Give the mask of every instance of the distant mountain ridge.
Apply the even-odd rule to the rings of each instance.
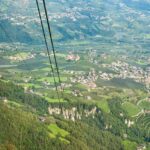
[[[111,41],[116,42],[131,42],[135,45],[137,41],[138,42],[144,41],[149,36],[150,32],[149,19],[150,21],[150,2],[147,0],[142,1],[126,0],[116,0],[118,1],[103,0],[99,1],[95,0],[94,1],[88,0],[79,0],[75,1],[69,0],[54,0],[52,1],[47,1],[47,6],[49,10],[49,18],[51,22],[52,27],[53,35],[55,42],[84,41],[85,42],[89,41],[92,42],[104,42],[108,43]],[[42,40],[40,40],[42,36],[38,14],[36,9],[36,5],[34,1],[25,0],[20,2],[19,0],[13,3],[9,0],[2,0],[0,3],[1,10],[0,19],[0,23],[5,26],[9,33],[12,38],[16,41],[23,43],[31,43],[36,41],[37,45]],[[9,42],[0,27],[0,41],[3,42]],[[42,10],[43,13],[43,7]]]

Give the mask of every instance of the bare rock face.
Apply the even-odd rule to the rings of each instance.
[[[78,107],[66,108],[61,108],[63,109],[56,107],[49,107],[48,110],[49,114],[52,115],[63,115],[64,119],[69,119],[73,121],[80,120],[84,117],[88,117],[92,116],[90,117],[95,118],[96,113],[99,113],[100,112],[97,107],[93,107],[92,109],[86,109],[81,112],[81,111],[79,112],[77,108]]]

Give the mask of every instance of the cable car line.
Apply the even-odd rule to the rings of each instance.
[[[56,56],[54,44],[52,35],[51,28],[49,21],[47,10],[47,9],[46,5],[45,0],[42,0],[43,2],[44,9],[47,23],[48,31],[49,31],[49,35],[51,43],[53,53],[54,57],[54,59],[56,67],[58,77],[62,92],[61,91],[62,95],[63,97],[63,92],[62,83],[60,77],[60,75],[58,65]]]
[[[46,48],[47,52],[50,65],[51,68],[54,81],[55,87],[57,93],[57,97],[58,97],[60,103],[60,98],[59,94],[56,80],[54,70],[52,63],[51,56],[50,58],[50,53],[47,40],[46,37],[46,35],[43,22],[41,13],[39,4],[38,0],[36,0],[36,3],[39,16],[40,20],[40,22],[42,30],[43,35]]]

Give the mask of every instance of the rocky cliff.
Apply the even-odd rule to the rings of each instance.
[[[78,120],[80,120],[85,117],[90,117],[95,118],[95,116],[97,113],[101,113],[101,112],[96,106],[92,108],[88,109],[80,110],[76,107],[66,108],[62,107],[64,108],[55,107],[51,107],[51,105],[48,109],[49,114],[52,115],[60,115],[62,114],[64,118],[65,119],[69,119],[73,121]]]

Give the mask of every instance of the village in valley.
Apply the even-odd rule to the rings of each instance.
[[[144,85],[149,91],[150,79],[150,67],[143,68],[138,65],[134,65],[130,64],[127,62],[127,58],[121,56],[121,59],[117,60],[112,60],[111,62],[107,63],[107,59],[110,59],[110,55],[108,55],[104,53],[97,57],[96,54],[92,55],[95,51],[94,49],[92,53],[90,49],[90,53],[86,56],[82,54],[78,53],[74,53],[74,51],[70,51],[64,54],[58,53],[57,56],[59,60],[59,57],[61,61],[69,65],[75,66],[71,69],[66,69],[68,68],[61,69],[61,74],[68,74],[68,76],[63,83],[64,87],[70,87],[77,83],[84,85],[87,89],[95,89],[99,86],[97,86],[97,81],[99,80],[110,81],[114,79],[120,79],[122,80],[129,79],[135,82]],[[13,55],[7,56],[3,56],[3,58],[9,60],[11,64],[23,63],[25,61],[31,61],[35,59],[37,59],[37,57],[46,58],[47,58],[47,54],[43,52],[39,52],[37,53],[33,51],[31,54],[31,52],[27,52],[17,53]],[[88,69],[88,64],[93,65],[93,67],[89,67],[89,69],[85,70],[80,68],[80,66],[76,66],[81,63],[84,56],[84,61],[87,62],[87,67]],[[22,78],[25,83],[30,83],[31,80],[37,80],[33,78],[35,77],[30,76],[28,79],[23,79],[23,76]],[[43,85],[47,86],[51,85],[51,83],[47,81],[46,80],[41,80]],[[44,68],[44,67],[40,69],[44,71],[48,71],[48,67]],[[2,49],[3,49],[3,45],[1,45],[1,53],[4,53]],[[49,73],[48,72],[44,74],[44,75],[48,77]],[[99,69],[95,68],[94,65],[96,65]],[[105,60],[105,62],[101,62],[101,60]],[[80,69],[76,70],[76,68],[77,67]],[[53,57],[53,54],[51,54],[51,57]],[[148,64],[150,60],[147,60]]]

